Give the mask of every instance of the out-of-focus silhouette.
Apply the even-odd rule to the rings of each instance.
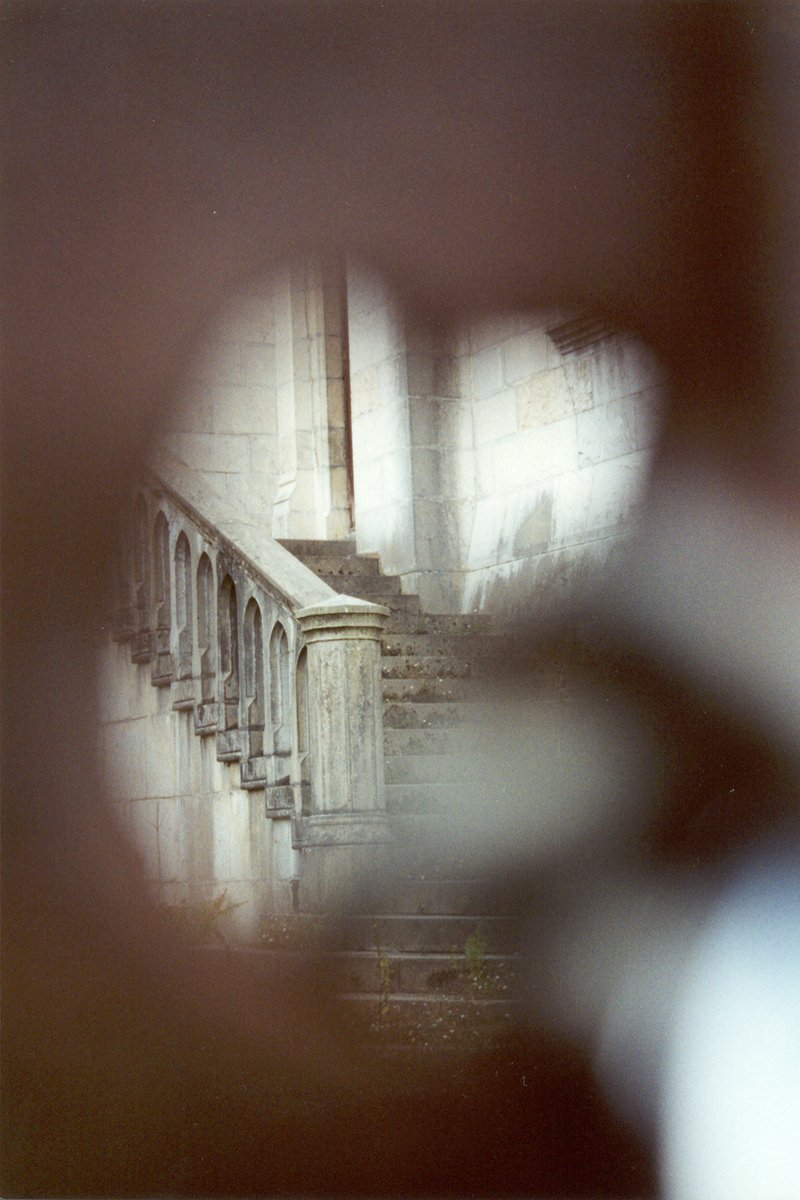
[[[3,15],[5,63],[4,768],[4,1191],[28,1195],[359,1193],[642,1193],[653,1189],[660,1144],[674,1195],[713,1194],[714,1157],[699,1150],[690,1179],[671,1170],[685,1143],[663,1117],[696,1091],[668,1065],[693,1061],[673,1019],[680,1008],[692,1037],[713,1019],[683,976],[723,883],[753,897],[736,866],[767,836],[779,847],[750,878],[765,879],[796,837],[798,671],[798,373],[793,317],[797,280],[797,21],[791,10],[724,4],[519,5],[481,4],[12,4]],[[514,894],[540,980],[529,1038],[458,1073],[392,1077],[344,1037],[322,998],[199,961],[162,925],[110,811],[96,756],[95,669],[114,523],[204,328],[231,295],[287,258],[323,248],[363,257],[387,275],[421,323],[544,304],[590,307],[648,342],[669,372],[669,408],[636,543],[599,596],[575,597],[556,628],[529,628],[526,648],[498,682],[514,730],[507,759],[523,774],[537,717],[526,665],[545,656],[572,679],[583,704],[575,755],[653,747],[663,783],[617,813],[614,837],[589,823],[541,860],[520,811],[496,829],[498,885]],[[786,1072],[769,1037],[754,1050],[765,1095],[784,1095]],[[753,1020],[797,981],[771,981],[780,946],[764,968],[767,991],[746,1013]],[[610,696],[618,706],[621,734],[599,719]],[[788,1156],[769,1186],[784,1190],[796,1164]],[[517,1063],[535,1063],[536,1087],[521,1086]],[[749,1179],[774,1143],[754,1144]],[[759,938],[760,900],[741,936]],[[741,1136],[738,1109],[719,1137]]]

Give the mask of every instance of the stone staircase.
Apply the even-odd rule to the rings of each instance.
[[[457,801],[470,767],[464,753],[474,733],[481,667],[493,644],[487,616],[423,613],[418,596],[402,594],[399,577],[381,574],[378,556],[358,554],[350,541],[284,540],[282,544],[337,591],[385,605],[391,611],[382,641],[382,666],[386,800],[397,838],[396,864],[389,874],[367,883],[340,931],[342,942],[336,954],[340,996],[349,1015],[396,1043],[445,1046],[475,1042],[512,1019],[515,1008],[514,927],[484,881],[476,878],[458,855],[456,829],[445,850],[425,838],[426,828]]]

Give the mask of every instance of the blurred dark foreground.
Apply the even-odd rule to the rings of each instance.
[[[797,285],[797,19],[792,9],[738,4],[447,4],[153,3],[11,4],[4,9],[5,279],[4,552],[4,1194],[10,1196],[328,1194],[717,1194],[716,1161],[750,1154],[741,1194],[768,1195],[793,1169],[759,1189],[760,1162],[777,1160],[767,1136],[742,1137],[734,1088],[713,1093],[675,1143],[666,1115],[685,1091],[664,1066],[664,1037],[696,939],[765,839],[774,839],[756,878],[768,878],[795,842],[800,689]],[[640,792],[609,835],[603,825],[542,864],[522,834],[497,876],[529,932],[529,957],[548,984],[529,1005],[530,1026],[469,1057],[399,1055],[353,1042],[315,988],[256,985],[231,962],[202,965],[150,906],[138,862],[115,828],[95,759],[94,657],[113,521],[205,322],[243,280],[318,246],[353,252],[380,267],[424,321],[553,302],[594,307],[650,343],[670,373],[671,405],[637,544],[585,622],[580,596],[564,633],[528,629],[529,653],[553,656],[589,695],[620,695],[663,750],[662,790]],[[791,1113],[797,1092],[784,1086],[791,1021],[757,1050],[761,1091]],[[524,714],[529,694],[524,653],[499,680]],[[795,985],[778,979],[774,957],[763,965],[763,1014]],[[715,1108],[725,1117],[705,1159],[689,1142]],[[703,1164],[686,1183],[669,1166],[676,1158]],[[773,929],[789,911],[777,902]]]

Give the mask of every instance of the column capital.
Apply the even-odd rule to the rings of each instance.
[[[388,608],[359,598],[338,594],[323,602],[303,608],[295,613],[307,643],[330,640],[379,640],[390,614]]]

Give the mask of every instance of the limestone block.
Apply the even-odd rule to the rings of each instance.
[[[171,712],[167,712],[145,722],[139,722],[138,738],[139,748],[143,758],[143,771],[145,794],[149,796],[167,796],[174,795],[176,791],[174,741],[174,729]]]
[[[581,464],[596,464],[607,457],[607,406],[603,405],[577,414],[576,419],[576,424],[578,451],[578,459]]]
[[[373,409],[379,404],[378,377],[378,364],[373,364],[351,374],[350,380],[352,413],[354,418]]]
[[[484,497],[492,494],[495,489],[493,443],[489,442],[477,445],[474,456],[475,466],[475,475],[478,497]]]
[[[532,429],[570,416],[573,411],[573,400],[562,370],[546,370],[540,372],[517,386],[516,390],[518,421],[520,429]]]
[[[232,847],[234,820],[235,798],[234,793],[230,792],[217,797],[213,807],[212,820],[213,855],[212,860],[213,878],[218,881],[229,881],[233,878],[232,871]]]
[[[504,380],[506,384],[515,384],[547,369],[547,338],[543,330],[523,333],[511,338],[502,344]]]
[[[477,500],[470,540],[467,564],[472,569],[482,567],[502,559],[502,548],[504,537],[508,541],[506,516],[509,497],[499,494],[491,494]]]
[[[186,878],[182,813],[179,799],[174,797],[160,799],[156,802],[155,817],[157,844],[157,857],[156,864],[162,882],[182,880]]]
[[[131,802],[128,807],[133,841],[141,855],[147,877],[151,879],[158,879],[158,800],[138,799]]]
[[[226,877],[232,880],[252,879],[253,875],[251,856],[251,810],[255,807],[263,815],[263,795],[255,792],[249,792],[238,789],[228,797],[228,851],[230,858],[230,875]]]
[[[449,495],[461,499],[473,499],[475,495],[476,481],[476,457],[474,451],[470,448],[462,450],[452,450],[443,456],[444,463],[446,470],[447,490]]]
[[[342,337],[338,334],[325,334],[324,339],[324,352],[325,376],[335,378],[341,378],[343,369],[342,346]]]
[[[471,449],[474,442],[472,409],[473,405],[470,399],[443,398],[438,396],[430,399],[417,397],[409,398],[409,419],[412,445],[438,448]]]
[[[474,407],[474,433],[476,446],[481,446],[516,433],[518,429],[516,396],[513,389],[506,389],[491,398],[477,402]]]
[[[441,451],[435,449],[415,448],[412,453],[413,493],[415,497],[429,498],[439,496],[448,490],[444,480],[444,476],[446,469]]]
[[[392,305],[382,303],[365,311],[354,310],[351,303],[349,307],[349,351],[351,364],[356,371],[395,355],[404,350],[405,336],[402,321]]]
[[[511,535],[508,551],[511,557],[533,556],[544,552],[550,548],[553,530],[554,516],[554,497],[552,488],[544,487],[515,496],[510,507],[508,522]]]
[[[593,407],[595,402],[593,364],[593,353],[589,352],[572,354],[559,357],[558,369],[563,371],[564,380],[572,400],[573,409],[575,413],[582,412]]]
[[[276,386],[276,353],[274,344],[257,342],[246,342],[241,347],[241,382],[248,384],[256,384],[272,389]]]
[[[477,353],[487,348],[491,347],[515,334],[518,327],[516,314],[511,313],[495,314],[471,322],[469,329],[469,342],[472,352]]]
[[[279,285],[279,280],[273,279],[266,282],[257,294],[243,295],[237,298],[221,316],[217,334],[221,339],[235,342],[250,341],[271,341],[274,337],[274,320],[275,292]]]
[[[607,339],[594,348],[590,357],[595,403],[604,403],[641,390],[645,387],[660,382],[660,373],[653,355],[640,343],[628,337],[618,336]]]
[[[553,516],[550,547],[556,548],[584,541],[590,534],[591,489],[592,485],[592,468],[585,468],[579,471],[569,472],[557,477],[552,481],[553,497]]]
[[[334,378],[328,377],[325,384],[327,407],[326,425],[331,429],[344,429],[347,423],[345,412],[345,398],[344,383],[342,379],[338,377]],[[322,428],[321,420],[317,425]]]
[[[292,360],[293,372],[292,377],[295,387],[312,379],[312,352],[311,343],[307,333],[303,332],[292,339]]]
[[[379,552],[382,558],[383,568],[387,573],[400,573],[413,568],[415,563],[413,505],[408,501],[403,504],[392,504],[378,508],[361,510],[357,507],[356,535],[359,553]]]
[[[220,434],[201,434],[185,435],[181,438],[182,452],[180,456],[189,467],[201,471],[215,474],[224,473],[245,473],[249,466],[248,439]]]
[[[180,796],[184,845],[184,867],[186,879],[194,882],[207,881],[214,879],[213,844],[213,811],[217,796],[207,791]]]
[[[639,502],[646,474],[649,458],[646,452],[636,452],[625,457],[599,464],[592,469],[591,503],[589,517],[589,531],[595,536],[617,532],[621,524],[630,518]]]
[[[289,818],[273,819],[265,823],[262,818],[260,825],[266,826],[267,836],[261,840],[270,858],[270,871],[262,873],[264,877],[277,881],[287,881],[297,877],[299,870],[299,851],[293,846],[291,822]]]
[[[106,759],[109,784],[114,796],[120,799],[141,799],[148,795],[145,777],[145,756],[146,748],[140,735],[141,721],[136,721],[119,722],[108,728]]]
[[[493,395],[503,387],[503,361],[500,347],[494,344],[473,357],[473,386],[475,399],[481,400]]]
[[[172,431],[165,431],[164,436],[169,437],[171,433],[183,431],[190,432],[209,432],[212,427],[213,397],[214,386],[190,376],[182,382],[179,401],[172,417]]]
[[[277,415],[274,389],[251,384],[235,386],[228,385],[217,387],[214,393],[213,429],[217,434],[236,434],[269,433],[275,431]]]
[[[354,480],[354,488],[357,506],[359,511],[371,508],[379,508],[385,503],[387,498],[384,493],[383,483],[385,468],[383,458],[376,459],[365,459],[359,462],[358,467]]]
[[[422,397],[457,397],[459,393],[459,373],[457,360],[452,354],[432,349],[427,351],[410,350],[407,356],[407,387],[409,396]]]
[[[412,585],[413,591],[419,594],[424,612],[435,613],[451,613],[460,611],[462,587],[462,572],[437,570],[417,573]]]
[[[189,792],[198,786],[199,779],[195,778],[196,773],[194,761],[195,741],[193,712],[176,711],[170,723],[173,743],[172,761],[174,765],[172,789],[177,795]],[[161,795],[168,794],[164,791],[157,791],[153,794]],[[197,748],[199,753],[199,743]]]
[[[242,347],[238,340],[219,340],[215,339],[206,346],[191,367],[192,377],[205,384],[239,384],[242,380]]]
[[[419,496],[414,503],[414,513],[416,564],[422,570],[449,568],[456,569],[460,564],[460,543],[457,506],[451,501],[439,499],[425,499]]]
[[[247,442],[249,450],[249,470],[252,475],[270,475],[276,471],[278,458],[276,437],[269,435],[259,435],[255,434],[248,437]]]
[[[521,488],[576,468],[578,464],[575,422],[573,417],[497,442],[494,447],[494,468],[496,484],[499,489],[510,490]]]

